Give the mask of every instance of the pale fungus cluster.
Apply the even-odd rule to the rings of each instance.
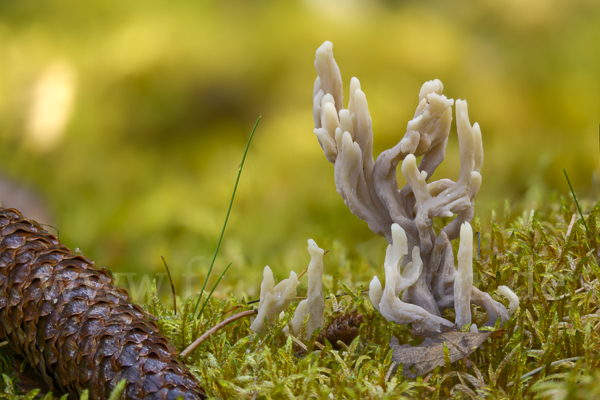
[[[300,302],[297,307],[291,323],[293,332],[296,336],[301,330],[304,319],[308,314],[308,319],[306,327],[306,333],[308,337],[317,329],[322,327],[324,316],[324,299],[322,287],[323,258],[324,250],[318,247],[314,240],[308,239],[308,250],[311,256],[311,261],[308,268],[308,298]],[[273,324],[275,319],[291,302],[296,296],[296,290],[299,282],[296,273],[292,271],[289,278],[282,281],[275,286],[272,271],[267,265],[263,273],[263,280],[261,287],[260,302],[258,308],[258,314],[250,328],[256,332],[262,332],[264,328],[264,319]],[[290,331],[286,328],[286,333]]]
[[[408,122],[406,133],[396,146],[383,152],[374,161],[372,124],[365,95],[357,78],[351,78],[348,106],[343,109],[343,91],[340,71],[334,59],[331,42],[324,42],[316,52],[315,66],[318,74],[313,91],[314,131],[328,161],[334,164],[334,177],[337,191],[354,215],[365,221],[373,232],[386,238],[389,244],[384,261],[385,285],[375,276],[370,284],[369,296],[373,305],[387,320],[429,331],[439,331],[441,326],[449,327],[471,325],[471,303],[486,309],[489,318],[486,325],[494,325],[499,318],[503,324],[518,307],[519,300],[508,287],[500,286],[497,292],[510,300],[509,310],[473,285],[473,231],[469,222],[474,214],[474,199],[480,187],[483,158],[481,131],[477,123],[470,125],[466,101],[449,99],[442,94],[443,86],[440,80],[427,81],[420,89],[418,105],[412,120]],[[308,245],[312,260],[309,275],[308,299],[300,303],[291,324],[293,331],[298,332],[306,314],[308,314],[307,335],[322,326],[324,305],[321,281],[323,251],[311,240]],[[294,296],[298,282],[295,273],[274,288],[272,274],[266,266],[258,315],[251,328],[256,331],[262,330],[264,318],[271,321],[286,307]],[[452,107],[455,103],[460,157],[460,172],[457,180],[444,179],[429,181],[431,177],[444,158],[452,121]],[[456,217],[437,233],[433,227],[433,218]],[[445,310],[454,307],[456,318],[454,323],[442,317]],[[399,163],[406,185],[399,189],[396,170]],[[460,240],[456,266],[451,242],[454,238]]]

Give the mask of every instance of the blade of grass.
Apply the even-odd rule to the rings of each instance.
[[[221,233],[209,268],[209,270],[206,276],[199,296],[195,306],[193,315],[195,315],[211,272],[213,267],[221,244],[232,207],[238,185],[248,151],[251,142],[261,117],[259,116],[253,128],[247,143],[246,146],[241,163],[238,169],[238,173],[228,209]],[[196,317],[199,318],[200,314]]]
[[[576,196],[569,179],[566,170],[563,168],[564,173],[566,178],[572,194],[578,210],[579,212],[585,228],[588,238],[591,238],[583,215],[577,200]]]
[[[161,259],[162,259],[168,274],[168,276],[170,283],[172,291],[173,300],[174,314],[177,315],[176,304],[176,295],[174,286],[170,272],[170,271],[167,264],[165,259],[161,253]]]
[[[126,379],[122,379],[114,388],[109,397],[109,400],[119,400],[127,384],[127,380]]]
[[[213,287],[211,291],[206,299],[203,304],[203,305],[200,310],[198,317],[201,315],[204,309],[212,295],[217,286],[220,282],[223,277],[226,273],[229,268],[232,264],[232,262],[229,263],[229,264],[223,272]]]

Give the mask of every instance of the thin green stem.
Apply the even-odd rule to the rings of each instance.
[[[217,286],[220,282],[223,277],[226,273],[229,268],[232,264],[232,262],[229,263],[229,264],[221,275],[217,281],[206,299],[203,304],[198,315],[198,317],[201,315],[208,302],[211,297]]]
[[[161,259],[162,259],[168,274],[168,276],[170,283],[172,291],[173,303],[174,310],[174,314],[177,315],[176,300],[176,294],[170,271],[167,264],[165,259],[161,253]]]
[[[591,238],[582,212],[577,200],[576,196],[569,179],[565,169],[563,168],[564,173],[566,178],[572,194],[578,210],[579,212],[585,228],[588,238]]]
[[[195,315],[197,310],[205,288],[213,267],[222,241],[235,196],[238,185],[248,151],[251,142],[261,117],[259,116],[253,128],[247,143],[243,156],[241,163],[238,169],[238,173],[228,209],[221,233],[210,265],[209,270],[204,281],[198,300],[195,306],[193,315]],[[201,317],[199,313],[198,318]],[[210,296],[206,299],[210,298]]]

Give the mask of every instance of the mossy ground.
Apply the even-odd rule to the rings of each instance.
[[[482,230],[480,218],[473,219],[474,230],[483,232],[480,259],[475,261],[477,286],[506,304],[494,291],[500,285],[508,285],[520,298],[520,308],[503,327],[506,332],[503,337],[489,339],[471,355],[469,362],[460,361],[437,369],[425,376],[414,379],[404,377],[400,370],[390,374],[391,359],[390,338],[395,335],[403,343],[417,343],[417,339],[411,337],[409,327],[389,323],[374,311],[366,296],[360,294],[362,287],[350,287],[344,283],[344,276],[335,276],[325,290],[331,294],[350,294],[326,300],[328,318],[354,310],[364,313],[365,319],[358,336],[348,348],[335,351],[329,343],[321,350],[310,351],[305,355],[282,331],[295,307],[291,306],[283,317],[263,334],[251,334],[248,317],[237,321],[209,337],[186,361],[212,399],[304,399],[469,398],[518,399],[522,398],[587,399],[600,396],[600,373],[596,370],[600,363],[600,317],[598,296],[600,272],[597,256],[600,244],[600,202],[585,216],[587,230],[570,201],[554,199],[542,209],[523,212],[521,216],[511,219],[492,217],[489,227]],[[249,308],[244,299],[238,299],[232,294],[229,301],[211,299],[200,320],[191,318],[195,297],[179,303],[177,314],[154,294],[147,299],[144,307],[158,318],[160,327],[181,351],[203,332],[232,314]],[[5,399],[32,398],[20,395],[10,383],[16,379],[9,347],[1,347],[0,366],[6,377],[1,389]],[[474,321],[480,325],[488,318],[480,308],[474,307]],[[450,311],[445,317],[453,319]]]
[[[367,321],[359,340],[347,351],[322,350],[299,359],[279,330],[293,310],[265,335],[250,338],[247,320],[238,321],[210,338],[190,358],[209,394],[223,398],[316,397],[355,398],[469,396],[467,388],[481,397],[528,398],[554,389],[557,395],[591,397],[597,380],[598,276],[596,216],[587,214],[590,239],[579,221],[566,236],[575,208],[571,201],[552,199],[539,208],[551,190],[568,191],[560,169],[568,170],[578,194],[598,197],[597,127],[600,98],[593,89],[600,86],[600,31],[598,2],[583,0],[536,2],[470,2],[466,8],[447,1],[402,1],[347,2],[342,8],[324,12],[313,1],[267,2],[130,1],[122,2],[57,0],[52,2],[0,1],[0,160],[0,177],[33,188],[51,218],[44,221],[60,228],[62,242],[120,274],[164,272],[160,253],[169,261],[178,293],[183,294],[183,267],[194,260],[193,271],[205,271],[220,229],[239,154],[257,114],[265,117],[251,152],[216,271],[234,263],[200,322],[192,321],[182,308],[173,316],[170,299],[159,289],[163,306],[147,304],[180,349],[224,317],[221,313],[258,295],[260,268],[269,262],[277,277],[304,269],[309,258],[302,243],[311,236],[326,250],[324,285],[329,292],[344,293],[343,281],[356,291],[376,273],[381,279],[385,241],[374,237],[365,224],[352,216],[335,191],[332,166],[325,161],[312,132],[310,93],[316,75],[312,65],[317,45],[332,39],[344,65],[344,81],[359,75],[369,96],[374,123],[376,154],[396,144],[414,110],[416,95],[423,82],[440,77],[452,97],[466,98],[483,130],[486,159],[483,168],[484,186],[477,199],[478,210],[490,210],[508,199],[520,199],[538,211],[531,217],[490,219],[488,211],[474,225],[482,234],[481,263],[477,263],[478,287],[493,294],[498,285],[509,285],[521,298],[521,309],[507,325],[504,338],[489,341],[471,357],[478,370],[457,363],[416,381],[397,375],[385,379],[389,365],[388,339],[394,334],[409,342],[408,328],[392,326],[373,313],[367,299],[340,298],[340,307],[363,310]],[[27,136],[36,85],[55,62],[67,63],[76,73],[70,117],[56,148],[42,153]],[[451,150],[438,171],[440,177],[458,176],[458,154]],[[0,347],[0,371],[15,380],[9,348]],[[0,381],[0,391],[15,399],[6,382]],[[541,367],[541,371],[524,380],[518,378]],[[579,361],[552,364],[576,356]],[[453,132],[449,148],[458,146]],[[238,297],[224,303],[231,291]],[[476,309],[475,320],[486,318]]]

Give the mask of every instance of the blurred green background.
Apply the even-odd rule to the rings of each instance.
[[[485,159],[476,211],[484,223],[494,208],[502,210],[505,200],[535,208],[553,192],[569,193],[562,169],[566,168],[579,197],[599,198],[598,125],[600,118],[600,9],[597,0],[373,1],[97,1],[21,1],[0,1],[0,200],[58,228],[63,242],[116,273],[125,274],[119,282],[140,299],[143,273],[151,278],[165,271],[159,256],[163,254],[170,265],[179,294],[198,291],[202,281],[188,273],[205,274],[216,245],[246,141],[257,116],[263,115],[248,157],[215,272],[219,274],[230,261],[234,263],[219,287],[220,296],[257,297],[263,266],[269,264],[279,279],[308,266],[307,238],[314,238],[328,253],[325,260],[327,274],[352,271],[351,284],[365,283],[384,256],[385,240],[372,234],[365,224],[349,212],[335,191],[332,166],[326,161],[312,131],[312,89],[316,73],[313,65],[315,50],[324,40],[332,40],[346,89],[352,75],[358,77],[367,96],[374,125],[375,155],[399,142],[417,104],[419,88],[425,80],[442,79],[446,96],[468,100],[471,122],[479,122],[483,131]],[[453,132],[445,161],[433,178],[457,178],[459,145]]]

